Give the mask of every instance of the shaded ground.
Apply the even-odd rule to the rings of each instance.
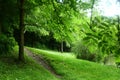
[[[45,68],[52,74],[56,77],[59,78],[61,78],[61,76],[56,74],[56,72],[54,70],[45,59],[41,56],[33,53],[29,50],[26,48],[24,50],[27,55],[34,59],[37,63],[41,65]]]

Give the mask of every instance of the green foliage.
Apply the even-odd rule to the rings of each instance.
[[[11,52],[16,44],[15,39],[12,37],[7,37],[6,35],[2,34],[0,36],[0,54],[6,54]]]
[[[36,34],[34,35],[40,36],[44,36],[49,35],[49,32],[43,28],[39,27],[41,28],[39,28],[35,26],[26,26],[26,31],[30,32],[34,32]]]
[[[116,35],[117,31],[115,25],[114,26],[111,22],[113,21],[111,19],[104,17],[95,17],[94,20],[93,20],[91,25],[88,25],[88,27],[89,31],[85,31],[86,37],[83,38],[83,40],[88,44],[86,45],[93,44],[91,45],[95,47],[91,47],[97,49],[95,50],[99,50],[104,54],[115,54],[116,48],[115,48],[117,44],[115,43],[117,43],[117,39]],[[89,27],[92,26],[91,28]]]
[[[72,50],[75,54],[78,59],[82,59],[92,61],[100,61],[101,60],[101,56],[97,54],[93,53],[90,52],[88,48],[89,47],[86,47],[83,43],[79,41],[80,42],[76,42],[73,48],[72,49]]]
[[[16,43],[13,37],[13,33],[14,29],[19,21],[18,22],[18,17],[19,13],[18,15],[18,9],[17,0],[13,0],[15,1],[11,0],[7,1],[8,0],[0,0],[0,30],[1,28],[0,33],[0,54],[5,54],[9,53],[13,50],[13,46],[17,44]]]
[[[80,7],[77,7],[81,9],[79,10],[86,10],[91,8],[92,0],[88,0],[86,1],[82,0],[78,0],[78,6]]]
[[[90,53],[87,47],[80,42],[77,42],[73,48],[72,47],[72,51],[76,54],[77,58],[80,58],[87,59],[87,55],[90,54]]]
[[[61,80],[119,80],[120,76],[119,77],[120,71],[120,70],[114,67],[107,66],[96,63],[91,62],[78,59],[75,58],[72,54],[68,53],[63,53],[61,54],[57,52],[53,51],[42,50],[33,48],[29,48],[31,51],[41,56],[43,56],[44,59],[49,62],[49,63],[53,68],[57,74],[61,75]]]
[[[38,35],[40,38],[40,36],[44,36],[49,35],[50,37],[50,33],[52,33],[54,38],[58,42],[65,42],[70,46],[73,41],[75,40],[76,36],[75,36],[77,31],[76,28],[75,23],[74,25],[73,21],[76,17],[75,13],[76,14],[77,14],[76,7],[77,3],[76,3],[77,1],[76,0],[72,0],[68,1],[69,0],[63,0],[65,1],[61,2],[58,0],[43,0],[38,2],[37,0],[33,1],[29,1],[31,2],[25,5],[27,5],[35,2],[36,7],[32,8],[25,18],[25,26],[26,24],[25,30],[29,32],[33,32],[37,34],[34,35]],[[41,2],[41,5],[38,4]]]
[[[41,42],[35,42],[33,46],[31,46],[36,48],[43,49],[47,49],[46,45],[44,44],[39,43]]]
[[[70,30],[76,28],[74,26],[70,26],[74,24],[70,22],[73,21],[74,17],[74,13],[75,11],[71,9],[74,7],[71,7],[71,2],[75,0],[68,1],[66,0],[64,2],[60,4],[61,3],[53,2],[53,6],[54,10],[52,17],[53,17],[52,21],[54,25],[55,26],[51,26],[52,28],[51,32],[52,31],[54,35],[54,38],[59,42],[65,41],[66,42],[71,42],[72,40],[73,34],[74,32]],[[53,29],[54,27],[54,31]],[[69,3],[66,3],[67,2]]]

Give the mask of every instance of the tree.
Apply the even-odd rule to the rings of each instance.
[[[0,35],[2,32],[2,27],[0,22]]]
[[[59,42],[61,43],[61,47],[60,49],[62,53],[63,51],[63,42],[71,42],[70,40],[72,39],[74,31],[71,31],[76,27],[70,26],[74,24],[72,22],[75,16],[75,14],[77,11],[76,12],[77,8],[76,7],[77,5],[75,0],[67,1],[69,0],[65,0],[61,2],[53,1],[52,0],[53,8],[54,8],[53,15],[52,14],[53,19],[50,21],[52,21],[54,26],[52,26],[52,29],[54,28],[54,30],[52,30],[52,32],[54,34],[54,38]]]
[[[95,2],[95,0],[92,0],[91,12],[90,21],[90,26],[91,24],[90,28],[92,25],[91,26],[93,18],[93,13]]]
[[[35,7],[31,14],[27,15],[26,22],[28,24],[26,28],[26,30],[30,31],[34,31],[36,34],[37,35],[41,36],[42,35],[50,35],[48,34],[52,33],[54,37],[57,41],[61,43],[61,52],[63,52],[63,42],[67,42],[65,43],[72,42],[70,41],[72,38],[74,32],[75,34],[75,31],[71,31],[75,29],[76,28],[71,25],[73,25],[72,21],[75,17],[75,7],[73,10],[73,5],[71,1],[77,2],[74,0],[72,0],[67,2],[67,0],[64,0],[64,2],[62,2],[58,0],[48,0],[50,1],[45,1],[41,2],[44,3]],[[42,31],[45,34],[41,34]],[[75,4],[74,6],[76,6]]]
[[[118,15],[117,18],[117,22],[118,22],[116,26],[117,26],[117,35],[116,35],[118,39],[117,41],[118,45],[117,43],[117,49],[118,47],[116,54],[117,52],[117,56],[119,54],[120,50],[120,24],[119,26],[120,22],[120,17]]]
[[[106,17],[100,17],[102,18],[98,17],[94,19],[92,25],[93,25],[93,29],[91,30],[92,29],[88,29],[91,31],[87,32],[86,33],[86,37],[83,39],[89,41],[90,44],[91,42],[90,46],[90,48],[92,44],[93,45],[98,49],[99,49],[99,52],[100,50],[103,54],[107,54],[107,55],[111,54],[115,54],[115,51],[118,49],[114,47],[118,47],[117,46],[116,42],[117,44],[117,39],[116,35],[117,31],[116,25],[113,23],[115,23],[114,20],[111,19]]]
[[[117,56],[119,54],[120,50],[120,15],[118,13],[117,18],[117,27],[118,33],[117,31],[118,43],[118,49],[116,53],[117,53]],[[120,0],[117,0],[118,5],[120,5]]]
[[[13,48],[15,44],[15,41],[13,37],[13,31],[15,26],[14,26],[17,22],[17,16],[18,16],[17,12],[18,12],[17,6],[16,3],[17,5],[17,0],[13,0],[15,1],[11,0],[7,1],[9,0],[0,0],[0,52],[6,54],[6,53],[10,53],[10,52]],[[9,10],[8,8],[9,5]]]
[[[19,18],[20,24],[19,22],[20,35],[19,48],[19,59],[20,61],[24,61],[24,31],[25,27],[24,22],[24,4],[25,0],[20,0],[19,12],[20,10]]]
[[[1,26],[1,20],[0,20],[0,34],[2,33],[2,30],[1,29],[2,29],[2,26]],[[0,8],[0,11],[1,11],[1,8]],[[0,17],[1,17],[1,14],[0,14]],[[0,2],[1,3],[1,1]],[[1,6],[0,7],[1,7]]]

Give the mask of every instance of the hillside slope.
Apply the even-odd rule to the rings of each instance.
[[[36,54],[38,54],[38,55],[43,57],[55,71],[57,74],[61,76],[61,80],[120,80],[120,69],[118,69],[115,67],[107,66],[96,63],[83,60],[75,59],[74,55],[73,55],[69,53],[61,53],[50,51],[42,50],[33,48],[29,48],[29,50]]]
[[[99,64],[83,60],[81,60],[75,59],[74,55],[73,55],[69,53],[61,53],[52,51],[36,49],[34,48],[28,48],[30,51],[39,57],[39,56],[43,57],[43,58],[52,68],[57,75],[61,77],[59,78],[57,77],[48,70],[43,66],[39,64],[34,60],[28,56],[26,56],[26,63],[19,63],[17,60],[17,56],[15,56],[19,54],[15,53],[15,55],[7,56],[0,56],[0,80],[120,80],[120,75],[119,77],[120,71],[120,69],[118,69],[114,67],[106,66]]]
[[[26,62],[24,63],[18,62],[17,57],[18,48],[16,46],[15,51],[16,49],[16,53],[12,53],[15,55],[9,55],[5,56],[7,55],[3,56],[5,55],[0,55],[0,80],[60,80],[58,79],[52,74],[43,67],[35,62],[36,61],[32,61],[34,60],[28,57],[26,57]]]

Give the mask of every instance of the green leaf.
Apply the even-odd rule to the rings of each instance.
[[[106,27],[100,24],[96,25],[98,26],[98,28],[102,29],[106,29]]]
[[[109,27],[109,24],[105,22],[102,22],[101,24],[106,27]]]
[[[87,41],[91,39],[92,38],[88,36],[84,38],[82,39],[86,41]]]
[[[95,21],[99,23],[101,22],[101,21],[100,17],[95,17]]]

